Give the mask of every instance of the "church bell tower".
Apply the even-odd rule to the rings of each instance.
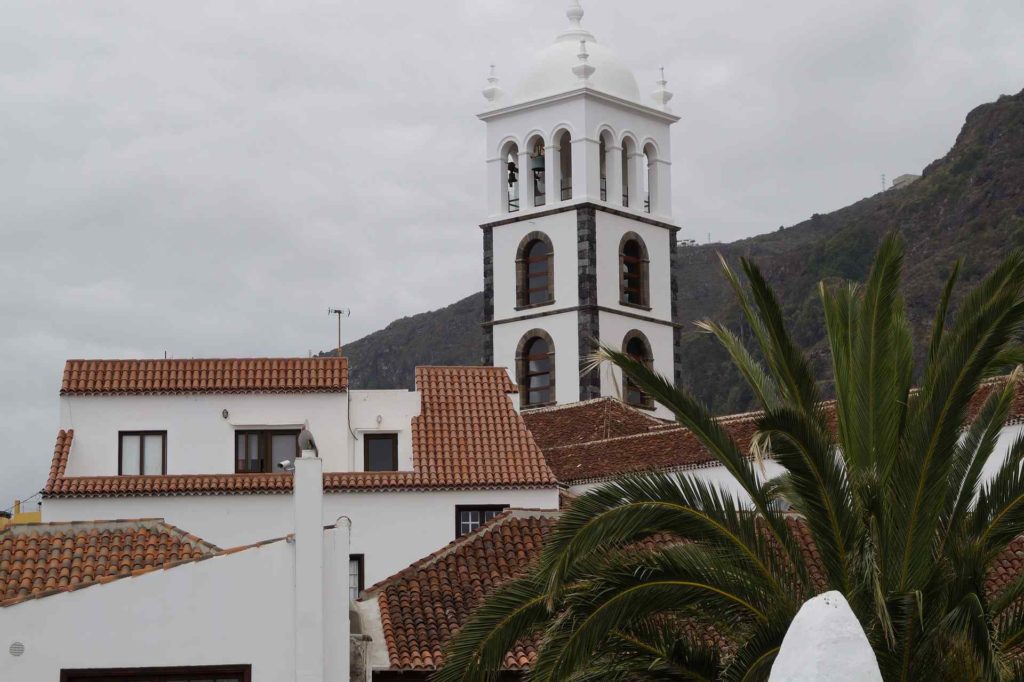
[[[674,317],[676,288],[672,270],[678,228],[672,222],[670,126],[679,119],[669,111],[670,94],[663,73],[648,103],[643,102],[635,76],[623,62],[582,26],[583,10],[577,0],[566,11],[570,26],[540,52],[518,88],[506,94],[492,69],[484,95],[490,106],[478,117],[487,124],[487,220],[483,223],[485,298],[485,363],[509,368],[518,383],[520,406],[524,409],[611,396],[665,417],[668,413],[623,379],[619,371],[608,367],[583,371],[598,343],[620,348],[648,363],[656,371],[679,380],[679,325]]]

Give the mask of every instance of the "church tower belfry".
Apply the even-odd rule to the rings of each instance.
[[[675,283],[672,271],[678,229],[672,222],[670,126],[679,119],[668,108],[672,96],[662,71],[649,105],[642,102],[635,76],[623,62],[582,26],[583,8],[576,0],[568,8],[569,27],[539,53],[519,86],[506,93],[493,66],[483,93],[489,108],[478,117],[487,124],[487,217],[484,224],[485,363],[509,368],[519,386],[522,409],[610,396],[667,416],[667,410],[650,401],[611,367],[582,372],[599,342],[641,357],[657,371],[679,381],[679,326],[675,318]]]

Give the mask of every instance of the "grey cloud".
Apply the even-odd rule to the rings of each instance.
[[[16,0],[5,4],[0,37],[0,226],[0,311],[5,327],[0,339],[0,506],[43,485],[55,434],[57,390],[65,357],[297,355],[334,345],[328,305],[349,305],[348,339],[367,333],[397,317],[438,307],[480,289],[483,127],[476,119],[487,64],[495,62],[506,89],[563,26],[562,1],[438,0],[434,2],[224,1],[74,3]],[[881,175],[917,171],[948,148],[969,108],[1021,87],[1023,6],[1017,1],[803,0],[778,3],[587,0],[585,24],[635,68],[643,93],[653,90],[657,66],[665,65],[680,121],[674,132],[675,213],[687,237],[731,240],[789,224],[877,191]]]

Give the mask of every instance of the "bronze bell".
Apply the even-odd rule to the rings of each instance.
[[[514,161],[508,161],[507,164],[508,177],[507,181],[509,186],[511,187],[517,183],[518,179],[518,167]]]

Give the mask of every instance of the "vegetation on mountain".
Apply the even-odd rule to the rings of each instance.
[[[643,362],[608,347],[601,352],[691,430],[744,490],[743,500],[725,487],[686,473],[641,475],[605,485],[577,499],[558,521],[533,571],[499,589],[479,607],[449,644],[437,682],[493,679],[513,645],[525,638],[537,641],[538,655],[530,680],[765,680],[791,621],[806,598],[828,589],[842,592],[862,625],[886,680],[1011,680],[1024,676],[1024,579],[994,593],[986,587],[987,568],[1024,532],[1024,436],[1015,441],[990,480],[982,476],[1010,410],[1021,369],[989,396],[975,417],[969,407],[981,384],[1024,361],[1019,335],[1024,328],[1024,253],[1016,250],[962,298],[955,317],[950,309],[960,267],[941,286],[921,363],[914,362],[914,328],[900,288],[905,254],[900,237],[884,237],[864,285],[827,281],[817,288],[836,403],[827,407],[811,358],[801,347],[764,272],[750,260],[740,258],[743,280],[723,261],[726,282],[743,316],[746,339],[711,321],[702,326],[727,355],[760,407],[754,450],[782,465],[785,473],[769,481],[693,393],[650,371]]]
[[[717,274],[719,252],[733,265],[743,256],[756,261],[780,298],[785,319],[796,341],[808,351],[825,395],[830,394],[824,320],[813,296],[814,284],[821,279],[843,278],[862,281],[883,235],[898,230],[907,245],[908,255],[902,286],[915,339],[922,339],[931,303],[936,300],[955,259],[964,255],[963,283],[976,284],[1011,248],[1024,246],[1024,91],[975,108],[970,114],[950,152],[924,169],[922,178],[904,188],[885,191],[829,214],[816,215],[797,225],[733,243],[682,247],[676,273],[679,285],[678,307],[684,326],[682,374],[687,386],[719,413],[743,411],[754,406],[754,396],[746,390],[721,347],[691,323],[708,318],[735,327],[743,339],[750,334],[726,283]],[[483,297],[476,293],[446,308],[398,320],[384,329],[345,346],[345,353],[350,357],[353,385],[367,388],[412,387],[414,367],[419,364],[481,364]],[[917,359],[923,359],[924,347],[920,343],[914,347]],[[959,296],[954,296],[953,310],[959,305]]]

